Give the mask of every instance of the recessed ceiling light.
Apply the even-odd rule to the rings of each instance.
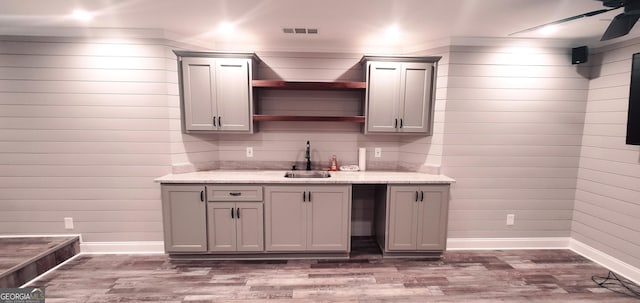
[[[92,19],[93,18],[93,14],[87,11],[80,9],[75,9],[71,15],[74,19],[82,21],[88,21]]]
[[[222,22],[218,27],[218,31],[223,34],[228,34],[234,31],[234,27],[235,28],[233,24],[229,22]]]
[[[543,35],[550,35],[558,31],[558,26],[556,25],[549,25],[540,29],[539,32]]]
[[[388,39],[392,39],[397,38],[400,34],[400,30],[398,26],[394,24],[395,25],[391,25],[385,29],[385,34]]]

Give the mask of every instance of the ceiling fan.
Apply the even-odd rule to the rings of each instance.
[[[590,17],[604,13],[621,8],[625,10],[620,14],[614,17],[600,40],[603,41],[623,36],[628,34],[640,17],[640,0],[596,0],[603,2],[602,5],[608,8],[593,11],[573,16],[537,26],[513,33],[508,36],[511,36],[520,33],[537,30],[548,26],[563,23],[581,18]]]

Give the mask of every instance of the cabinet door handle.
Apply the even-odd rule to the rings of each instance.
[[[233,220],[234,216],[234,210],[235,209],[231,208],[231,217]]]
[[[417,203],[419,196],[419,195],[418,191],[415,191],[415,200]]]
[[[403,128],[403,120],[401,117],[400,122],[400,128]]]
[[[201,202],[204,202],[204,191],[201,191],[200,194],[200,198]]]
[[[398,120],[396,117],[394,124],[394,128],[397,128]]]
[[[213,120],[213,126],[216,127],[217,127],[216,122],[216,118],[214,115]]]
[[[419,192],[421,193],[420,201],[423,202],[424,200],[424,192],[423,191]]]
[[[306,192],[303,192],[303,202],[306,202]]]
[[[229,195],[234,196],[241,196],[242,193],[240,192],[230,192]]]
[[[308,202],[311,202],[311,192],[308,192]]]
[[[218,116],[218,126],[221,127],[222,127],[221,118],[222,117]]]
[[[236,218],[239,219],[240,219],[240,209],[238,208],[236,208]]]

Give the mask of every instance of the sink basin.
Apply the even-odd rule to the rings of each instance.
[[[330,173],[326,171],[290,171],[285,173],[284,177],[289,178],[327,178],[331,177]]]

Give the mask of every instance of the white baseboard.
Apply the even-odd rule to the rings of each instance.
[[[640,269],[630,265],[594,248],[575,239],[571,239],[569,246],[569,249],[607,268],[616,273],[621,275],[639,285],[640,285]]]
[[[497,250],[520,249],[569,249],[570,237],[545,237],[543,238],[451,238],[447,239],[447,250]]]
[[[164,253],[164,241],[130,241],[128,242],[84,242],[80,244],[80,250],[82,254],[147,254]]]

